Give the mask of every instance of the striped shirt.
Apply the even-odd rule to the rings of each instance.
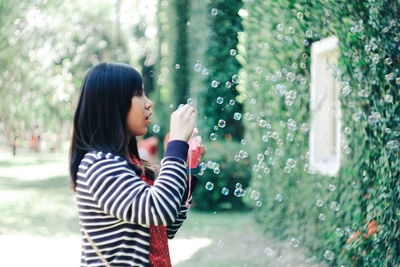
[[[93,151],[87,153],[81,161],[77,175],[76,200],[78,208],[83,242],[82,247],[81,266],[104,266],[91,243],[92,241],[105,260],[112,266],[149,266],[150,235],[149,234],[149,225],[162,225],[167,226],[168,239],[173,237],[186,218],[188,209],[185,205],[187,194],[186,162],[188,146],[186,142],[180,141],[171,141],[167,147],[165,156],[161,162],[160,172],[153,186],[148,185],[131,169],[124,158],[108,153]],[[91,240],[86,239],[87,233]]]

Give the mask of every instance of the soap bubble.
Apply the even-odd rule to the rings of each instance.
[[[287,161],[287,166],[289,166],[291,168],[295,168],[297,163],[296,160],[295,160],[291,158],[290,157]]]
[[[353,114],[352,113],[352,118],[354,121],[358,121],[361,117],[362,116],[361,112],[357,112]]]
[[[393,63],[393,60],[391,58],[387,58],[383,61],[388,65],[389,65]]]
[[[328,260],[330,261],[333,260],[334,256],[333,252],[329,251],[331,250],[326,250],[324,254],[324,257]]]
[[[297,248],[299,244],[299,241],[297,239],[293,238],[290,240],[290,246],[294,248]]]
[[[202,67],[201,68],[201,64],[200,63],[196,63],[194,66],[194,70],[197,72],[200,72]]]
[[[345,127],[344,132],[349,135],[350,133],[351,135],[352,129],[350,127]]]
[[[377,123],[381,120],[381,116],[380,113],[376,112],[371,112],[371,115],[368,116],[368,123],[371,125],[373,125]]]
[[[259,126],[263,128],[265,128],[267,125],[267,121],[263,120],[260,120],[259,122]]]
[[[380,59],[380,58],[379,54],[374,54],[372,57],[372,63],[375,64],[379,63]]]
[[[316,204],[318,207],[322,207],[324,205],[324,201],[320,199],[319,198],[316,202]]]
[[[386,147],[391,150],[395,150],[398,149],[399,145],[398,144],[398,140],[391,140],[387,142]]]
[[[331,183],[328,187],[329,191],[330,191],[332,192],[336,190],[336,186],[332,184]]]
[[[389,94],[386,94],[384,97],[385,102],[390,103],[394,102],[393,101],[393,96]]]
[[[234,120],[238,121],[242,118],[242,114],[238,112],[235,112],[233,116]]]
[[[220,83],[218,81],[214,80],[211,82],[211,86],[214,88],[218,87]]]
[[[264,253],[268,256],[272,256],[273,254],[273,249],[269,247],[266,247],[264,251]]]
[[[205,171],[207,167],[205,163],[203,162],[202,161],[199,165],[200,169],[204,171],[204,169]]]
[[[296,16],[298,20],[299,18],[299,20],[303,19],[304,15],[302,12],[297,12]]]
[[[223,187],[221,190],[221,194],[225,196],[227,196],[229,193],[229,189],[227,187]]]
[[[218,98],[217,96],[216,102],[219,104],[223,104],[224,100],[223,97],[219,96]]]
[[[214,184],[211,182],[207,182],[205,186],[206,189],[210,191],[214,188]]]
[[[211,133],[210,135],[210,139],[211,141],[215,141],[217,139],[217,135],[215,133]]]
[[[276,27],[277,30],[279,31],[283,31],[284,29],[284,25],[280,24],[279,23]]]
[[[152,130],[154,133],[158,133],[160,130],[160,126],[158,124],[154,124],[152,128]]]
[[[222,119],[221,118],[218,122],[218,126],[221,128],[224,128],[226,125],[226,121]]]
[[[342,89],[342,96],[346,96],[350,94],[352,90],[350,86],[349,85],[345,85]]]
[[[216,16],[218,13],[218,9],[214,8],[211,9],[211,14],[212,16]]]
[[[234,83],[238,83],[239,79],[239,76],[235,74],[235,75],[232,76],[232,82]]]
[[[230,51],[230,55],[233,56],[235,56],[237,54],[237,50],[235,49],[231,49]]]
[[[258,200],[260,196],[260,193],[256,191],[253,190],[251,193],[250,197],[254,200]]]
[[[292,119],[288,119],[287,126],[288,124],[288,129],[292,131],[296,131],[297,130],[297,126],[296,122]]]
[[[336,211],[336,212],[340,210],[341,205],[337,202],[336,203],[335,201],[331,203],[330,208],[335,211]]]
[[[389,81],[394,79],[394,73],[388,73],[390,74],[386,74],[385,77],[386,80]]]
[[[293,82],[295,80],[296,76],[293,72],[288,72],[286,76],[286,78],[289,82]]]
[[[344,230],[341,228],[336,228],[335,233],[338,237],[342,237],[344,234]]]
[[[234,192],[234,195],[237,197],[241,197],[243,192],[242,193],[243,189],[241,188],[236,188]]]

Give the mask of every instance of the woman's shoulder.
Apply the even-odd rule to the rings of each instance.
[[[88,167],[98,162],[107,163],[117,163],[115,162],[127,163],[126,159],[123,158],[112,153],[100,151],[93,150],[86,153],[81,162],[81,165]]]

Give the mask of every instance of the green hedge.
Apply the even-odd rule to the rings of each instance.
[[[239,88],[246,99],[246,137],[254,167],[251,187],[260,191],[263,206],[256,210],[256,218],[270,231],[283,238],[294,238],[300,241],[300,245],[310,248],[315,256],[333,266],[400,266],[399,194],[400,190],[398,146],[399,133],[399,56],[400,52],[399,27],[399,1],[267,1],[253,0],[245,3],[244,32],[240,38],[243,69],[241,73],[245,83]],[[310,120],[309,104],[310,58],[310,43],[333,34],[338,37],[341,54],[339,60],[342,83],[350,86],[352,92],[341,94],[343,127],[346,131],[346,142],[342,144],[343,156],[340,174],[333,178],[310,173],[308,166],[308,131]],[[297,93],[293,103],[285,101],[285,97],[275,93],[282,88]],[[287,174],[284,170],[289,158],[296,160],[296,166]],[[340,202],[341,208],[336,212],[329,208],[332,202]],[[295,81],[289,82],[286,78],[289,72],[295,73]],[[288,119],[296,124],[297,130],[289,130]],[[263,127],[262,118],[268,122],[270,129]],[[316,205],[317,200],[325,201],[321,208]],[[266,143],[262,142],[263,134],[270,137]],[[324,213],[324,221],[318,218]]]

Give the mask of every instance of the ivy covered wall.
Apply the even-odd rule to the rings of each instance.
[[[243,69],[240,74],[243,80],[240,90],[245,98],[246,146],[253,164],[252,190],[259,192],[262,205],[256,206],[252,199],[248,202],[255,207],[257,219],[266,229],[280,237],[289,239],[294,249],[300,245],[310,248],[313,256],[334,266],[396,266],[400,264],[399,194],[400,190],[399,173],[399,86],[400,82],[399,63],[400,45],[398,16],[400,9],[399,1],[254,1],[246,1],[242,14],[244,21],[244,31],[240,38]],[[317,174],[309,164],[310,96],[310,53],[311,43],[333,34],[339,38],[339,72],[342,85],[340,96],[342,111],[343,137],[341,170],[336,177],[328,177]]]

